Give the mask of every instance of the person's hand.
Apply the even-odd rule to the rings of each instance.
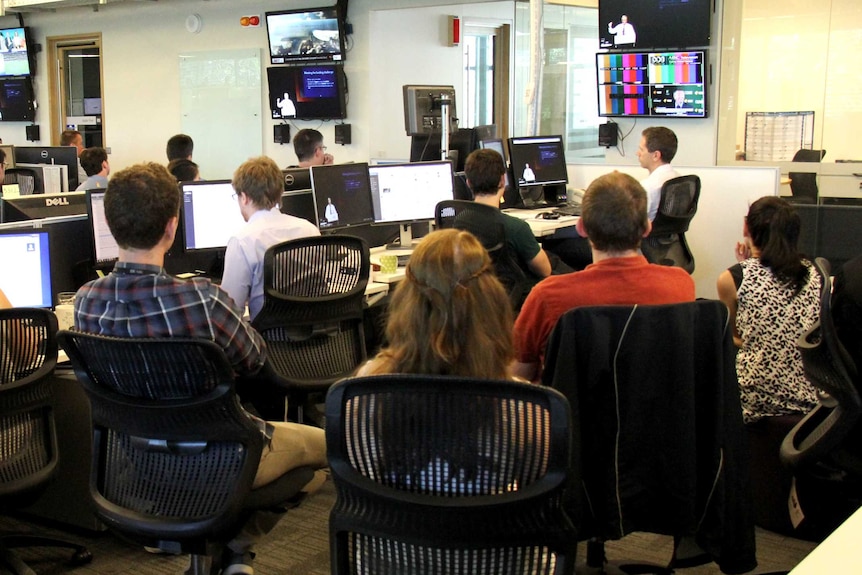
[[[735,256],[738,262],[740,262],[751,257],[751,249],[747,242],[737,242],[735,250]]]
[[[326,165],[330,165],[334,164],[334,157],[333,155],[328,153],[324,153],[324,157],[323,164]]]

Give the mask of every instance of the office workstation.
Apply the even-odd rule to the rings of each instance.
[[[165,136],[182,130],[195,135],[203,175],[212,183],[229,179],[232,169],[247,157],[261,153],[274,157],[282,167],[295,163],[292,146],[272,142],[272,127],[286,123],[273,117],[268,69],[283,69],[269,62],[262,30],[239,29],[237,10],[227,2],[210,2],[208,7],[182,1],[150,7],[163,23],[139,31],[132,23],[139,7],[125,2],[111,3],[97,13],[86,7],[27,15],[28,22],[42,38],[89,32],[98,27],[102,35],[107,142],[112,149],[111,161],[116,169],[143,160],[161,161]],[[523,20],[524,7],[511,2],[482,2],[472,3],[416,2],[416,7],[405,7],[403,2],[351,1],[350,12],[356,42],[341,68],[350,84],[346,118],[321,124],[320,128],[337,160],[368,164],[369,174],[374,169],[370,157],[401,162],[409,157],[411,141],[401,126],[402,85],[414,82],[460,85],[459,48],[446,45],[440,31],[444,17],[455,13],[463,19]],[[694,277],[699,297],[715,297],[715,277],[733,263],[732,245],[741,238],[742,220],[749,203],[762,195],[787,194],[779,179],[792,165],[716,166],[718,112],[697,119],[673,120],[642,118],[632,134],[637,136],[642,127],[663,123],[675,129],[682,143],[676,163],[679,173],[695,173],[703,179],[703,196],[688,237],[698,260]],[[195,88],[183,84],[177,63],[184,54],[215,52],[234,47],[259,49],[258,62],[262,77],[258,99],[263,116],[247,122],[262,127],[251,146],[222,125],[194,131],[183,113]],[[629,172],[640,180],[645,174],[634,159],[635,137],[620,144],[620,148],[602,149],[600,164],[567,157],[567,188],[583,189],[599,174],[616,169]],[[406,226],[400,222],[415,219],[383,214],[341,231],[373,235],[372,262],[377,263],[389,243],[422,238],[425,223]],[[190,247],[178,244],[171,272],[209,271],[219,264],[214,246],[192,243]],[[326,204],[316,205],[310,180],[307,188],[285,189],[282,208],[312,221],[325,219]],[[538,238],[574,224],[577,216],[563,216],[553,221],[536,216],[552,208],[537,208],[522,214]],[[48,116],[48,76],[35,75],[44,141],[60,130]],[[25,144],[23,124],[0,124],[0,135],[6,143]],[[831,164],[818,170],[838,170],[846,197],[855,197],[854,178],[846,166]],[[334,144],[337,121],[352,123],[353,142],[345,145]],[[424,75],[417,77],[415,57],[406,50],[392,50],[394,46],[422,46]],[[230,162],[210,151],[213,147],[236,138],[235,150]],[[200,13],[204,27],[197,34],[186,30],[184,23],[191,12]],[[146,101],[147,128],[140,127],[141,106],[122,103]],[[258,12],[283,8],[283,2],[259,2]],[[721,59],[716,48],[705,56],[719,70]],[[290,123],[292,131],[318,122],[298,119]],[[224,99],[213,97],[200,105],[224,106]],[[718,87],[714,84],[706,89],[716,105]],[[41,71],[47,70],[47,54],[38,54]],[[162,69],[150,64],[159,58],[172,63]],[[136,68],[136,82],[129,82],[126,68]],[[386,282],[371,282],[368,289],[384,290]],[[725,10],[724,21],[733,19],[725,13],[734,2],[718,2]],[[627,130],[633,120],[616,120]],[[553,134],[561,131],[543,128],[540,133]],[[73,222],[84,229],[85,217]],[[525,134],[513,125],[511,135]],[[386,68],[373,63],[382,61],[391,62]],[[835,230],[825,224],[818,230]]]

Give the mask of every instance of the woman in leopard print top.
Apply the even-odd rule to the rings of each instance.
[[[777,197],[771,196],[759,199],[751,205],[744,227],[745,244],[738,243],[736,249],[738,264],[723,272],[718,280],[718,297],[729,307],[735,342],[739,348],[737,356],[737,368],[744,421],[751,423],[763,417],[808,412],[817,404],[816,390],[805,378],[800,354],[796,346],[797,339],[818,320],[821,279],[811,263],[796,251],[801,221],[789,203]]]

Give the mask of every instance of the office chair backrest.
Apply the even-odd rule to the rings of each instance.
[[[530,280],[507,243],[504,225],[500,220],[499,209],[467,200],[445,200],[438,203],[435,209],[435,220],[437,228],[456,228],[470,232],[477,237],[488,252],[493,262],[496,275],[507,290],[514,309],[518,310],[535,282]]]
[[[823,282],[821,294],[819,322],[799,338],[797,345],[801,353],[805,375],[812,384],[828,394],[831,399],[822,402],[789,432],[781,446],[781,458],[789,467],[798,468],[816,463],[836,453],[860,420],[862,413],[862,401],[859,394],[859,377],[856,365],[838,337],[833,319],[831,306],[832,292],[829,262],[823,258],[817,258],[814,262]],[[862,472],[862,463],[857,456],[855,460],[858,467],[857,472]]]
[[[817,203],[818,191],[817,178],[817,174],[812,172],[794,172],[788,173],[792,195],[795,202],[800,203]],[[825,155],[826,150],[799,149],[794,155],[792,162],[820,162]]]
[[[700,178],[696,175],[685,175],[666,181],[662,188],[661,197],[656,217],[652,223],[652,229],[649,236],[642,241],[641,249],[648,261],[665,265],[671,265],[683,268],[689,273],[693,273],[695,266],[694,258],[688,246],[685,235],[696,212],[701,188]]]
[[[93,468],[90,487],[97,517],[109,527],[123,533],[160,540],[183,541],[213,535],[235,528],[242,503],[251,488],[262,450],[262,436],[257,423],[240,406],[233,387],[233,370],[222,349],[211,341],[176,338],[116,338],[63,330],[58,336],[92,405],[93,431]]]
[[[570,573],[573,568],[575,537],[561,504],[569,456],[569,413],[564,397],[550,389],[521,383],[440,376],[386,375],[343,380],[331,388],[326,402],[328,458],[337,495],[330,522],[333,573],[455,573],[460,574],[533,573]]]
[[[0,497],[19,498],[27,492],[44,485],[55,471],[58,459],[56,435],[49,378],[54,371],[58,350],[56,337],[57,319],[51,311],[33,308],[0,309],[0,455]]]
[[[720,301],[700,300],[688,303],[648,306],[604,306],[577,308],[566,312],[559,320],[549,340],[542,382],[560,391],[569,399],[573,418],[572,483],[580,487],[570,491],[567,509],[581,540],[591,536],[615,540],[635,530],[680,535],[695,535],[701,547],[723,567],[735,566],[739,573],[755,567],[754,528],[750,502],[747,459],[732,337],[727,309]]]

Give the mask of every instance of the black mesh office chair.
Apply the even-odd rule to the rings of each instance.
[[[331,568],[333,574],[381,575],[422,574],[476,575],[573,573],[576,535],[562,508],[570,441],[568,403],[552,389],[514,382],[422,375],[386,375],[343,380],[331,388],[326,401],[328,455],[338,499],[330,515]]]
[[[16,308],[0,310],[0,505],[5,510],[21,508],[32,503],[55,474],[59,458],[52,400],[51,378],[57,359],[57,320],[52,312],[41,309]],[[79,566],[88,562],[93,558],[84,546],[69,541],[30,534],[7,534],[0,537],[0,565],[16,574],[30,574],[34,573],[9,549],[19,547],[42,546],[67,548],[75,550],[69,565]]]
[[[515,310],[518,311],[537,280],[529,278],[519,263],[516,256],[507,244],[504,226],[500,221],[498,210],[493,207],[465,200],[445,200],[438,203],[435,209],[435,221],[438,229],[455,228],[469,231],[478,238],[491,257],[497,277],[505,287]]]
[[[685,235],[696,212],[701,186],[700,178],[695,175],[685,175],[666,181],[662,188],[660,204],[649,235],[642,242],[641,249],[648,262],[680,267],[692,274],[695,268],[695,262],[686,240]]]
[[[36,187],[36,175],[35,171],[29,168],[10,168],[5,171],[5,176],[3,181],[3,185],[18,184],[20,195],[30,195],[37,192]]]
[[[792,195],[792,201],[795,203],[817,203],[818,194],[817,177],[816,173],[810,172],[789,172],[790,184]],[[826,152],[825,150],[799,149],[794,155],[792,162],[821,162]]]
[[[62,330],[58,336],[92,405],[93,433],[93,453],[90,489],[96,516],[109,528],[144,545],[191,554],[190,575],[209,574],[210,564],[219,562],[223,545],[234,537],[254,511],[291,507],[302,497],[300,490],[314,477],[311,467],[296,468],[273,482],[256,489],[251,489],[263,447],[262,423],[243,411],[234,392],[233,371],[221,347],[210,341],[175,338],[116,338]]]
[[[582,540],[594,538],[588,546],[587,565],[610,572],[617,572],[605,564],[603,543],[638,530],[675,536],[677,544],[670,566],[624,571],[634,573],[667,573],[673,568],[715,560],[724,573],[743,573],[756,567],[747,456],[735,364],[735,352],[726,308],[720,301],[700,300],[695,302],[656,306],[607,306],[576,308],[561,316],[549,340],[542,382],[562,392],[570,401],[573,423],[572,483],[579,488],[570,491],[566,509]],[[684,551],[680,542],[696,542],[706,553]]]
[[[268,359],[261,376],[273,382],[286,393],[290,417],[301,423],[306,415],[315,415],[309,408],[310,396],[324,392],[336,381],[350,374],[367,359],[363,320],[364,293],[370,276],[370,254],[366,242],[361,238],[342,235],[332,235],[287,241],[268,248],[264,261],[264,306],[252,323],[267,342]],[[323,417],[314,417],[319,425]]]
[[[800,338],[798,343],[806,376],[811,383],[827,394],[821,397],[820,403],[799,422],[788,434],[781,445],[780,456],[783,462],[792,469],[797,481],[798,503],[806,518],[799,527],[807,537],[818,539],[828,534],[862,504],[862,445],[860,379],[855,363],[838,338],[833,320],[831,306],[832,293],[829,261],[818,257],[815,263],[823,281],[819,322]]]

